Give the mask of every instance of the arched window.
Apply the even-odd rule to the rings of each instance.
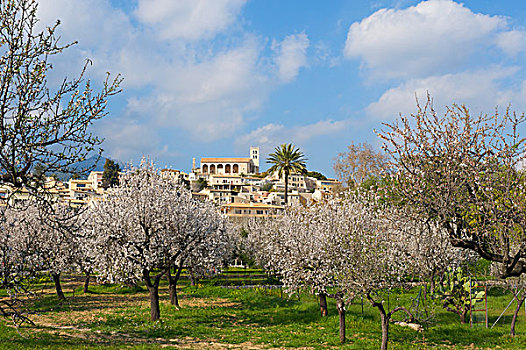
[[[203,165],[202,170],[203,173],[208,173],[208,165]]]
[[[239,172],[239,168],[238,164],[234,164],[233,167],[233,173],[237,173]]]
[[[224,173],[223,168],[223,164],[218,164],[217,167],[217,172],[218,174],[222,174]]]
[[[211,164],[213,165],[210,165],[210,172],[211,174],[215,174],[215,169],[216,171],[215,165]]]
[[[230,172],[231,174],[231,165],[229,164],[228,163],[225,167],[225,173],[229,174]]]

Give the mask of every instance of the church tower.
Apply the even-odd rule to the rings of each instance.
[[[259,172],[259,147],[252,147],[254,146],[250,147],[250,157],[257,168],[258,169],[257,172]]]

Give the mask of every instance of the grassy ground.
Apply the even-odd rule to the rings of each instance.
[[[17,331],[7,319],[0,319],[0,349],[56,349],[71,348],[76,349],[119,348],[152,349],[167,347],[191,349],[256,349],[279,348],[322,349],[340,348],[338,337],[338,320],[334,303],[329,299],[329,318],[320,317],[316,298],[302,294],[301,299],[281,297],[279,290],[255,289],[226,289],[216,286],[181,286],[181,310],[176,310],[169,304],[166,286],[161,287],[161,322],[149,322],[149,304],[147,292],[111,285],[94,285],[90,287],[92,293],[82,294],[81,281],[70,281],[64,285],[68,301],[59,304],[52,293],[51,284],[45,286],[43,296],[31,307],[37,312],[32,317],[37,326],[25,326]],[[460,324],[456,315],[438,309],[434,323],[421,332],[392,324],[390,328],[390,349],[526,349],[526,317],[522,311],[517,326],[517,338],[508,336],[512,310],[508,311],[496,327],[489,329]],[[347,307],[347,329],[348,341],[343,349],[378,349],[380,341],[380,329],[379,316],[376,310],[364,303],[363,315],[360,301]],[[495,320],[510,300],[510,296],[494,289],[490,295],[490,323]],[[399,295],[390,295],[390,307],[399,304],[410,305],[413,294],[405,292]]]

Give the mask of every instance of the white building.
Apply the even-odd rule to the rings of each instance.
[[[259,173],[259,147],[250,147],[250,158],[201,158],[201,165],[200,172],[203,174],[238,175],[243,174],[245,175]]]

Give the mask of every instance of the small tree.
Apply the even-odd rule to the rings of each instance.
[[[119,178],[121,170],[119,164],[110,159],[106,159],[104,166],[104,169],[102,179],[102,186],[105,190],[109,187],[118,186],[119,184]]]
[[[190,192],[183,187],[161,177],[153,165],[143,160],[140,168],[132,169],[121,178],[121,186],[113,188],[106,194],[104,200],[93,208],[91,224],[96,236],[92,248],[97,257],[96,268],[102,278],[111,281],[134,282],[143,279],[149,291],[152,321],[158,320],[160,316],[158,288],[162,277],[175,265],[177,270],[182,267],[189,253],[201,244],[206,244],[207,240],[219,231],[224,229],[224,220],[212,204],[193,200]],[[152,275],[153,270],[159,271]]]
[[[302,152],[292,144],[283,144],[275,148],[275,152],[270,154],[266,162],[273,165],[266,171],[269,173],[277,172],[279,177],[284,176],[285,184],[285,206],[288,202],[288,176],[291,174],[303,174],[307,171],[305,163],[306,161]]]
[[[49,273],[55,285],[57,297],[61,300],[65,299],[60,280],[61,273],[73,271],[78,257],[79,246],[76,238],[79,227],[78,222],[78,210],[59,204],[48,205],[35,202],[27,203],[23,208],[14,209],[16,219],[24,223],[24,229],[15,233],[20,236],[23,241],[28,242],[22,246],[27,251],[19,253],[25,256],[26,263],[25,268],[27,273],[33,274],[39,272]],[[20,249],[16,245],[13,249]]]
[[[327,214],[326,207],[330,204],[326,204],[307,209],[300,207],[289,207],[279,218],[256,219],[249,222],[248,251],[252,251],[256,262],[272,273],[278,274],[284,286],[289,293],[295,293],[307,288],[320,297],[320,311],[322,316],[328,315],[326,297],[330,296],[341,299],[342,294],[337,292],[331,293],[328,290],[330,286],[337,285],[337,277],[338,266],[332,264],[332,256],[339,253],[330,251],[329,244],[332,236],[330,228],[325,227],[330,220],[322,220],[323,216]],[[339,307],[339,313],[345,312],[343,307]]]
[[[483,292],[479,292],[479,294],[474,296],[471,295],[471,285],[470,287],[471,280],[460,267],[456,269],[449,268],[444,274],[444,278],[437,287],[436,294],[440,299],[444,308],[448,311],[455,313],[458,315],[462,324],[466,323],[466,317],[473,299],[477,299],[482,296]]]
[[[71,208],[61,204],[56,204],[52,206],[44,206],[39,209],[39,214],[35,219],[37,223],[32,239],[38,259],[41,263],[40,268],[49,273],[55,285],[56,292],[59,299],[65,299],[60,280],[61,273],[70,272],[75,269],[75,263],[78,259],[79,255],[79,248],[77,234],[79,227],[79,214],[78,209]]]
[[[475,253],[468,250],[453,247],[448,239],[448,233],[439,223],[429,220],[415,213],[411,210],[405,210],[399,209],[401,213],[405,212],[406,223],[401,223],[401,225],[406,225],[405,236],[405,244],[399,247],[411,262],[412,268],[418,271],[418,276],[422,276],[429,284],[429,293],[434,294],[436,280],[442,281],[447,270],[453,268],[470,263],[475,261],[477,257]],[[424,297],[428,294],[426,285]]]
[[[20,297],[29,294],[28,288],[36,274],[36,270],[29,268],[38,264],[34,260],[37,255],[34,254],[30,230],[33,226],[33,221],[28,219],[31,217],[26,213],[25,208],[15,208],[2,206],[0,209],[1,213],[0,218],[0,288],[6,291],[10,298],[0,298],[0,313],[5,317],[11,317],[16,326],[26,322],[33,323],[28,317],[27,311],[18,306],[22,301]]]
[[[353,142],[348,147],[348,151],[346,152],[339,153],[333,166],[337,178],[348,188],[355,188],[369,179],[374,178],[380,178],[386,170],[388,165],[388,158],[384,153],[375,151],[370,144],[366,143],[356,144]]]
[[[345,343],[345,304],[356,295],[363,293],[372,301],[372,292],[392,286],[392,276],[402,276],[407,270],[403,264],[393,264],[404,261],[402,253],[387,246],[391,241],[386,238],[388,233],[385,213],[362,195],[348,194],[346,198],[328,201],[306,208],[290,208],[278,219],[252,223],[249,237],[254,241],[254,251],[266,268],[279,274],[284,285],[291,291],[296,291],[302,288],[309,288],[319,295],[322,315],[326,313],[326,304],[325,297],[335,298],[340,322],[340,341]],[[384,312],[382,318],[388,321],[391,315]],[[373,306],[377,306],[373,299]],[[387,327],[385,321],[382,326]],[[398,259],[392,258],[395,254]]]

